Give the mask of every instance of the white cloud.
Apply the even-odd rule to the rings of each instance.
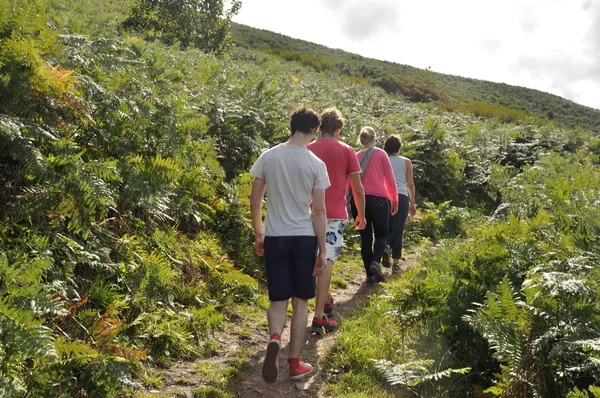
[[[399,29],[398,20],[400,8],[398,2],[394,0],[353,0],[349,1],[331,0],[322,0],[322,3],[331,10],[331,12],[339,18],[340,28],[344,36],[351,40],[356,40],[361,41],[376,36],[381,32],[388,32],[393,33]]]
[[[524,8],[523,15],[521,25],[523,31],[529,34],[535,34],[536,29],[538,28],[539,24],[535,16],[535,10],[528,8]]]
[[[456,75],[523,86],[564,96],[579,103],[600,109],[600,12],[600,0],[507,0],[495,2],[476,0],[305,0],[296,2],[279,0],[244,0],[240,14],[234,21],[370,57]]]
[[[592,23],[584,38],[585,48],[595,64],[595,66],[592,77],[600,78],[600,2],[596,2],[593,6],[589,5],[583,8],[592,16]]]

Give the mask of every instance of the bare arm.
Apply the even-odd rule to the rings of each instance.
[[[396,214],[398,210],[398,193],[394,173],[388,156],[385,156],[385,159],[382,160],[383,163],[384,181],[388,197],[391,203],[391,214],[392,216]]]
[[[326,245],[325,241],[327,218],[325,204],[325,189],[315,189],[312,193],[312,210],[313,224],[318,244],[319,252],[313,273],[316,276],[321,274],[327,264],[326,257]]]
[[[355,229],[360,230],[364,229],[366,227],[365,212],[365,198],[364,189],[362,185],[360,177],[360,173],[354,173],[349,176],[351,186],[353,194],[354,201],[358,214],[355,221]]]
[[[412,162],[407,158],[406,163],[406,177],[408,193],[409,193],[410,205],[409,212],[410,216],[414,216],[416,213],[416,198],[415,187],[413,177],[413,169]]]
[[[260,178],[256,178],[253,183],[250,198],[250,206],[252,222],[255,235],[255,251],[258,256],[262,256],[264,253],[264,241],[262,221],[262,203],[266,190],[266,181]]]

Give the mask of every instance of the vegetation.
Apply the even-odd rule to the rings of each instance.
[[[213,355],[218,344],[211,337],[226,326],[228,317],[245,306],[264,307],[264,274],[251,245],[248,198],[251,180],[247,170],[262,150],[287,138],[287,112],[302,103],[319,110],[335,104],[348,120],[341,139],[354,146],[360,126],[373,125],[381,134],[400,133],[405,141],[404,153],[413,160],[420,212],[407,231],[407,240],[421,256],[420,266],[385,288],[387,294],[374,297],[362,315],[343,323],[339,344],[334,347],[325,371],[336,375],[329,387],[334,395],[350,390],[360,394],[417,394],[441,396],[588,396],[598,391],[598,268],[599,112],[537,91],[459,78],[360,57],[236,25],[238,46],[227,51],[227,26],[239,3],[225,11],[220,1],[171,2],[167,9],[155,2],[78,0],[0,0],[0,396],[131,396],[144,387],[161,385],[161,377],[148,371],[177,361]],[[221,384],[209,380],[196,395],[230,396],[234,379],[245,367],[242,359],[222,370]],[[191,3],[205,7],[192,23],[181,11]],[[194,35],[209,14],[216,36]]]
[[[153,34],[162,34],[167,40],[177,40],[186,47],[191,45],[205,52],[223,53],[231,43],[233,38],[229,30],[231,17],[237,14],[242,4],[238,1],[234,1],[228,10],[225,10],[224,0],[177,0],[168,2],[156,0],[138,0],[131,10],[131,14],[128,19],[124,21],[124,26],[141,29]]]
[[[414,102],[432,102],[457,103],[461,106],[472,107],[471,103],[485,103],[498,105],[498,109],[505,107],[542,119],[557,122],[569,127],[581,127],[596,134],[600,134],[600,110],[576,104],[563,98],[536,90],[433,72],[428,68],[420,68],[372,59],[273,33],[234,23],[232,26],[239,46],[278,55],[285,59],[295,58],[303,64],[311,66],[317,70],[328,70],[359,79],[363,79],[379,86],[387,92],[401,95]]]

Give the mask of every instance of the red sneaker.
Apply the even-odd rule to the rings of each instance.
[[[332,319],[328,319],[325,315],[322,319],[313,318],[311,329],[311,331],[322,334],[331,332],[336,329],[336,321]]]
[[[314,369],[312,365],[302,362],[297,358],[289,358],[288,360],[290,367],[290,379],[294,381],[300,380],[312,373]]]
[[[265,382],[269,383],[273,383],[277,379],[279,368],[278,361],[279,363],[279,353],[281,345],[281,339],[278,333],[274,333],[271,338],[267,346],[265,359],[263,363],[262,371],[262,375]]]

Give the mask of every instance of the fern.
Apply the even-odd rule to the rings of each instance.
[[[190,318],[189,314],[183,313],[179,314],[169,310],[163,310],[153,313],[145,313],[141,315],[132,323],[130,327],[136,330],[136,338],[143,346],[149,350],[149,355],[153,358],[155,362],[165,364],[170,362],[175,359],[188,359],[197,356],[199,352],[199,348],[195,344],[194,337],[187,327]]]
[[[23,135],[23,131],[27,131],[27,126],[18,119],[8,117],[0,114],[0,153],[4,156],[12,158],[13,160],[22,164],[27,174],[32,178],[41,178],[48,172],[48,166],[44,156],[34,143],[33,139]],[[38,126],[34,128],[29,127],[29,131],[43,132],[44,137],[55,140],[54,136]]]
[[[25,390],[27,373],[22,370],[30,365],[27,364],[31,361],[35,364],[46,362],[54,362],[57,358],[50,329],[41,325],[39,321],[35,320],[31,312],[20,309],[10,307],[5,299],[0,299],[0,379],[6,383],[0,391],[5,391],[10,396],[15,393],[17,397]]]
[[[392,385],[398,385],[406,387],[413,388],[425,382],[437,381],[443,378],[451,377],[456,374],[465,374],[469,372],[470,368],[453,369],[451,368],[432,373],[428,370],[435,361],[427,360],[414,361],[401,364],[395,364],[386,360],[374,360],[374,364],[376,369],[383,374],[387,381]]]
[[[529,372],[534,372],[529,367],[531,352],[529,341],[532,330],[533,317],[524,305],[523,301],[514,293],[508,280],[504,279],[499,286],[497,294],[488,294],[487,302],[476,311],[472,311],[473,315],[465,315],[463,318],[488,341],[495,357],[503,364],[502,379],[495,384],[497,388],[503,385],[502,391],[515,387],[528,389]]]
[[[3,373],[0,369],[0,384],[2,387],[0,390],[0,398],[7,398],[24,397],[27,391],[26,386],[22,380],[17,377]]]

